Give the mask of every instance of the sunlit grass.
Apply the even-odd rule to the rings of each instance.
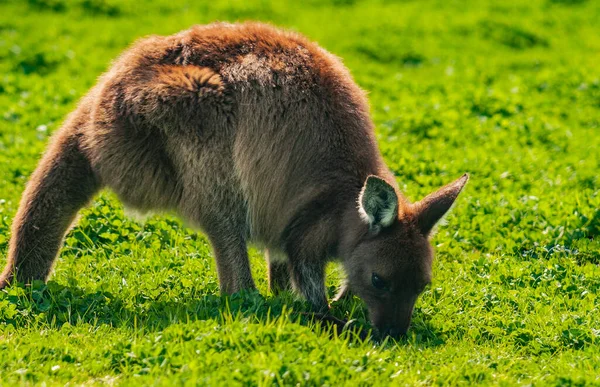
[[[408,2],[341,0],[329,2],[244,1],[206,2],[156,0],[152,2],[85,0],[4,1],[0,6],[0,256],[5,257],[11,221],[26,181],[52,133],[85,92],[123,49],[144,34],[171,34],[195,24],[221,20],[263,20],[300,31],[342,58],[360,85],[368,91],[380,148],[406,195],[414,201],[468,171],[472,178],[433,240],[437,250],[433,283],[417,304],[409,336],[397,342],[362,340],[352,332],[336,333],[301,316],[307,305],[289,293],[274,298],[267,290],[266,267],[258,248],[250,251],[258,291],[225,298],[219,296],[215,266],[207,240],[170,215],[154,215],[140,222],[130,219],[112,193],[104,192],[83,212],[77,226],[68,235],[50,283],[0,291],[0,383],[93,384],[347,385],[362,384],[494,384],[579,385],[600,383],[600,241],[600,74],[600,7],[593,1],[558,1],[468,2],[430,1]],[[333,303],[332,314],[369,330],[368,317],[359,299]],[[343,275],[338,265],[329,266],[328,293],[333,296]]]

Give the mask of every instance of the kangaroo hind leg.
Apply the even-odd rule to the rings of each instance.
[[[6,267],[0,277],[0,289],[16,280],[20,282],[29,283],[35,280],[46,280],[51,270],[65,234],[80,208],[84,206],[100,188],[100,183],[96,177],[86,156],[82,153],[76,128],[76,119],[65,124],[52,140],[51,144],[28,182],[12,225],[12,234],[10,240]]]

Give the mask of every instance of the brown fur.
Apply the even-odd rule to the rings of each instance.
[[[0,287],[6,286],[16,274],[17,281],[46,280],[65,232],[78,210],[102,187],[109,187],[128,205],[141,210],[172,210],[206,232],[215,252],[222,293],[231,293],[254,287],[246,249],[247,242],[256,241],[270,249],[270,283],[273,288],[286,289],[290,281],[318,311],[327,308],[323,267],[330,258],[341,258],[348,273],[349,287],[367,302],[375,325],[385,333],[405,332],[417,294],[430,279],[432,253],[427,237],[430,228],[449,208],[466,181],[466,177],[414,206],[399,193],[393,175],[388,171],[377,148],[365,96],[338,59],[301,36],[258,23],[200,25],[172,36],[143,38],[123,54],[84,99],[56,135],[28,185],[13,223],[7,266],[0,280]],[[395,197],[397,212],[391,224],[370,224],[356,206],[362,191],[373,200],[372,212]],[[374,271],[386,276],[392,287],[384,294],[374,290],[370,280]],[[365,191],[366,179],[372,174],[384,181]],[[388,190],[379,200],[375,195],[382,189]],[[379,221],[376,212],[371,223]]]

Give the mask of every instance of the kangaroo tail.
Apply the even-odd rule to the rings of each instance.
[[[85,124],[83,118],[75,114],[68,120],[54,137],[49,147],[27,185],[18,210],[13,222],[6,267],[0,277],[0,289],[15,280],[28,283],[34,280],[46,280],[51,270],[65,234],[79,209],[87,203],[100,187],[100,183],[93,172],[90,163],[82,151],[79,138],[78,127]]]

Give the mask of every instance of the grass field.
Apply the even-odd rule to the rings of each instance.
[[[111,192],[103,192],[83,213],[77,226],[69,233],[50,282],[27,288],[14,287],[0,292],[0,385],[29,384],[142,384],[343,385],[387,383],[400,384],[600,385],[600,5],[592,0],[462,1],[373,1],[347,0],[294,2],[259,0],[204,1],[2,0],[0,6],[0,264],[4,265],[11,221],[26,182],[49,138],[79,99],[120,52],[140,36],[173,33],[194,24],[222,20],[262,20],[297,30],[344,59],[360,86],[368,90],[380,147],[404,192],[412,201],[469,171],[471,180],[433,241],[437,250],[433,283],[418,302],[409,336],[397,342],[360,341],[349,334],[335,335],[296,317],[295,311],[307,311],[306,305],[289,294],[274,297],[267,292],[266,267],[259,251],[252,250],[253,271],[260,292],[220,298],[214,261],[206,239],[170,216],[154,216],[144,221],[132,221]],[[368,317],[359,299],[332,304],[335,316],[355,319],[368,329]],[[327,284],[333,296],[343,274],[337,265],[331,265]]]

